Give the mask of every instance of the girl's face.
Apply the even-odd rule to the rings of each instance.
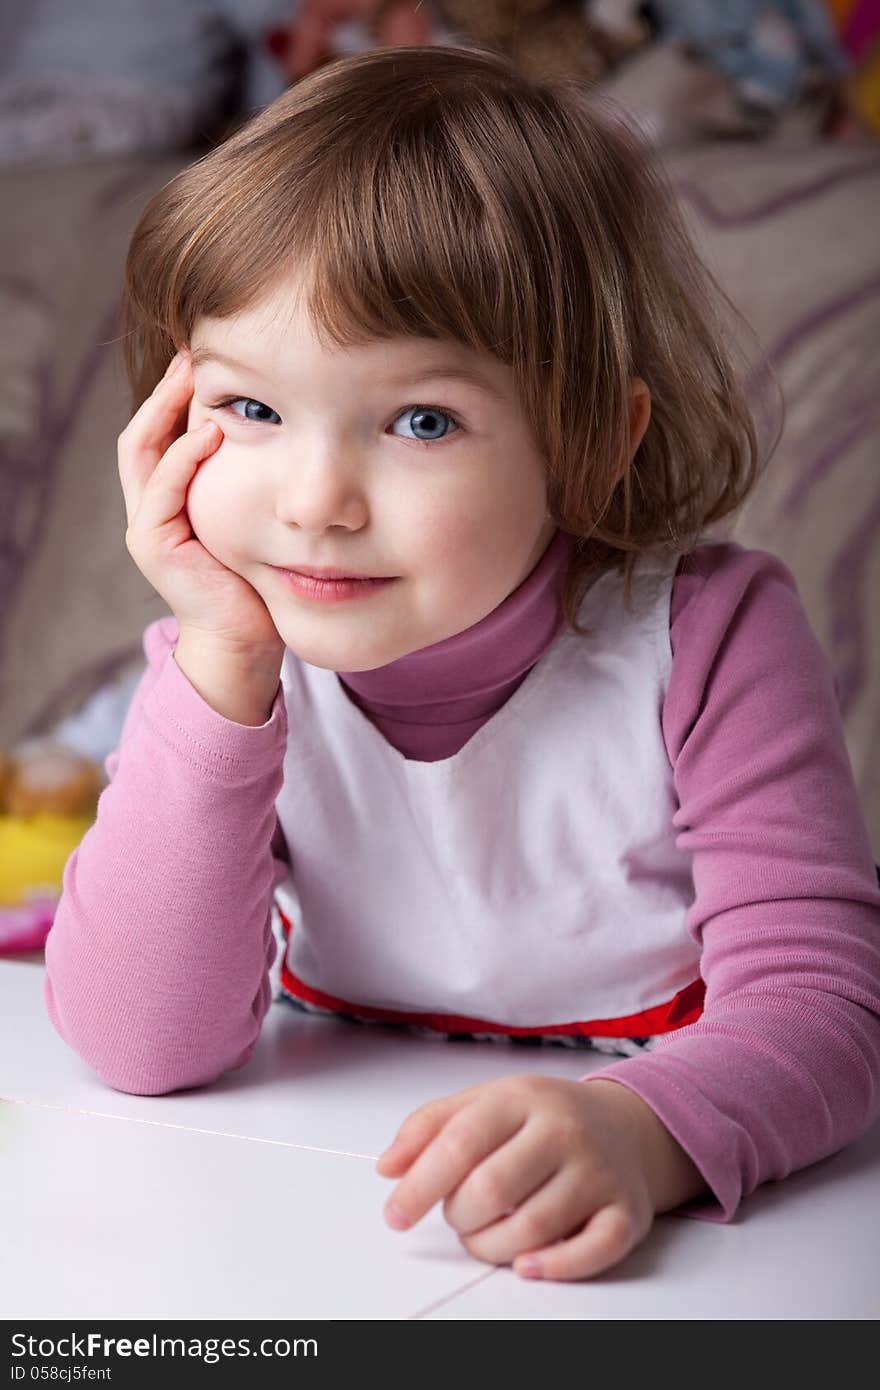
[[[461,632],[483,619],[528,577],[556,530],[547,513],[544,467],[513,389],[511,370],[491,357],[428,339],[403,338],[348,350],[325,351],[317,342],[299,301],[279,293],[232,319],[201,318],[192,333],[194,390],[188,426],[213,418],[223,429],[224,440],[198,471],[188,492],[188,511],[195,533],[211,554],[250,583],[263,599],[286,646],[312,665],[343,672],[372,669]],[[331,604],[299,593],[277,571],[303,565],[395,579],[365,596]],[[457,372],[473,372],[481,379],[460,379]]]

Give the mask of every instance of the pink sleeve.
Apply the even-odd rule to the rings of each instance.
[[[61,895],[46,946],[45,1000],[50,1020],[60,1035],[112,1088],[139,1094],[156,1094],[205,1084],[249,1060],[271,995],[268,973],[276,952],[269,913],[273,890],[285,873],[285,848],[273,806],[281,784],[288,718],[280,689],[267,724],[250,728],[225,719],[203,701],[172,658],[178,626],[170,616],[149,625],[142,639],[148,666],[134,694],[118,746],[104,762],[110,782],[99,798],[96,820],[65,865]]]
[[[702,546],[684,562],[675,584],[671,619],[672,671],[661,718],[677,796],[677,845],[693,854],[694,899],[686,925],[702,950],[701,973],[707,986],[700,1020],[668,1036],[656,1049],[592,1074],[625,1084],[651,1107],[699,1168],[713,1197],[679,1207],[680,1213],[728,1222],[742,1198],[764,1181],[777,1180],[841,1149],[866,1131],[880,1111],[880,890],[844,737],[831,669],[809,624],[792,573],[776,556],[730,543]]]

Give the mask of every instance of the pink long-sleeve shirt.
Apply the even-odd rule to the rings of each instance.
[[[702,1016],[648,1053],[615,1061],[582,1079],[608,1078],[627,1086],[651,1107],[699,1168],[711,1196],[681,1210],[726,1221],[752,1189],[835,1152],[862,1134],[880,1112],[880,889],[847,751],[830,667],[810,627],[790,571],[777,557],[731,543],[701,546],[677,567],[670,612],[671,673],[660,719],[677,797],[676,844],[692,853],[695,900],[689,927],[699,944],[706,992]],[[270,912],[273,890],[287,875],[287,850],[274,810],[289,727],[281,690],[264,726],[239,726],[215,712],[196,692],[174,661],[177,625],[171,617],[150,624],[143,639],[148,666],[132,700],[118,748],[105,760],[110,783],[99,799],[97,819],[65,867],[62,895],[46,947],[46,1006],[55,1029],[111,1087],[144,1095],[206,1084],[250,1058],[272,995],[268,974],[276,953]],[[559,532],[530,576],[492,614],[463,633],[374,671],[338,674],[350,696],[404,756],[427,761],[450,756],[507,700],[560,631],[559,584],[571,540]]]

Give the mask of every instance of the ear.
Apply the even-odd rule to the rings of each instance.
[[[629,461],[631,462],[641,442],[649,423],[651,412],[651,402],[650,393],[645,382],[640,377],[633,377],[630,387],[629,442]]]

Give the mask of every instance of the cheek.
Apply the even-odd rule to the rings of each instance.
[[[406,519],[410,553],[414,567],[444,573],[450,581],[465,581],[465,573],[472,564],[473,552],[486,528],[473,508],[461,499],[455,500],[448,497],[423,498],[421,505],[410,512]]]
[[[465,594],[471,586],[483,587],[497,569],[503,574],[513,564],[519,564],[522,547],[528,548],[534,540],[535,520],[542,515],[539,499],[521,486],[514,487],[509,476],[498,476],[498,471],[487,467],[473,471],[460,488],[446,493],[441,489],[420,499],[420,505],[407,517],[414,563],[429,566],[435,573],[442,572],[448,584]]]
[[[247,502],[241,483],[240,475],[230,467],[225,466],[222,458],[213,456],[201,464],[189,487],[187,495],[187,510],[195,535],[216,555],[234,553],[236,536],[241,537],[245,528],[242,524],[247,515]]]

